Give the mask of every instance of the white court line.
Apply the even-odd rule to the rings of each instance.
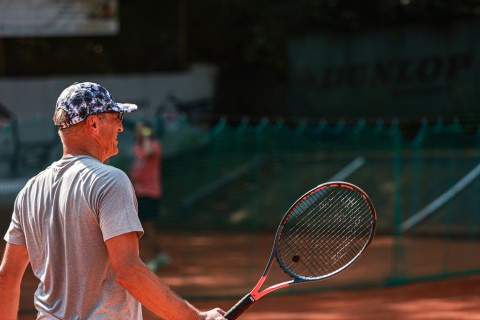
[[[344,180],[354,172],[358,169],[365,164],[365,158],[361,156],[359,156],[348,164],[348,165],[343,168],[328,180],[329,181],[342,181]]]
[[[191,207],[195,203],[201,199],[211,194],[215,191],[219,189],[241,176],[250,172],[253,168],[257,167],[262,164],[263,160],[261,157],[257,157],[252,160],[244,165],[240,167],[221,178],[207,185],[200,188],[185,198],[181,202],[182,207]]]
[[[479,164],[467,174],[452,187],[424,208],[402,223],[401,227],[401,231],[405,232],[409,230],[418,224],[432,214],[442,206],[448,201],[454,197],[467,186],[477,178],[480,173],[480,164]]]

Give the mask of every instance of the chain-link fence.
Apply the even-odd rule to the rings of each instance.
[[[358,185],[369,194],[377,209],[378,219],[377,239],[372,244],[382,251],[373,252],[367,262],[376,276],[360,280],[353,280],[347,285],[396,283],[416,279],[480,272],[479,244],[480,218],[478,214],[480,198],[476,193],[480,186],[480,149],[480,130],[457,122],[425,121],[416,124],[416,130],[406,133],[400,124],[392,120],[370,123],[363,120],[347,123],[343,121],[289,124],[265,119],[253,122],[246,119],[235,123],[222,119],[209,129],[192,127],[184,118],[180,117],[169,123],[162,118],[154,120],[164,147],[163,174],[164,196],[158,218],[160,230],[190,235],[227,233],[256,235],[273,234],[283,214],[295,200],[308,190],[323,182],[334,180],[344,180]],[[10,217],[14,196],[28,177],[61,156],[61,145],[54,129],[45,119],[36,119],[14,125],[5,123],[0,131],[2,147],[0,194],[2,208],[0,221],[4,232]],[[119,135],[120,154],[111,159],[110,163],[128,172],[134,135],[133,123],[125,122],[125,132]],[[202,263],[185,255],[181,263]],[[245,245],[256,246],[255,241],[247,241]],[[245,267],[245,274],[251,274],[251,268]]]

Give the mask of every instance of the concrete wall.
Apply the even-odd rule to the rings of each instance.
[[[197,64],[192,66],[190,70],[183,72],[160,74],[96,75],[57,76],[22,78],[0,78],[0,102],[4,105],[21,119],[52,117],[57,99],[62,90],[75,82],[91,81],[99,83],[108,89],[116,101],[137,103],[140,109],[135,116],[150,116],[154,114],[156,109],[166,98],[169,93],[173,95],[181,101],[188,101],[213,97],[215,89],[215,81],[217,70],[214,66]]]

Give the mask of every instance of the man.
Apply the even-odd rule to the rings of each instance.
[[[37,319],[142,319],[141,304],[163,318],[183,320],[194,319],[223,319],[223,311],[219,309],[201,312],[175,294],[152,273],[139,257],[139,237],[144,233],[137,215],[137,205],[132,185],[126,174],[118,169],[102,163],[110,157],[118,153],[117,136],[123,129],[122,121],[124,112],[131,112],[137,109],[137,105],[116,103],[108,91],[98,84],[86,82],[74,84],[63,91],[57,101],[54,119],[63,147],[63,157],[29,181],[17,196],[10,226],[4,238],[7,243],[0,269],[0,320],[16,319],[19,302],[21,279],[29,262],[39,282],[34,298],[34,304],[38,312]]]

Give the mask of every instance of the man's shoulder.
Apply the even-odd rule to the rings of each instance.
[[[113,178],[116,180],[121,179],[119,180],[128,179],[127,174],[122,170],[114,166],[107,164],[105,164],[93,158],[89,157],[81,158],[79,165],[78,170],[82,172],[82,175],[92,177],[92,175],[97,178],[104,179]]]

